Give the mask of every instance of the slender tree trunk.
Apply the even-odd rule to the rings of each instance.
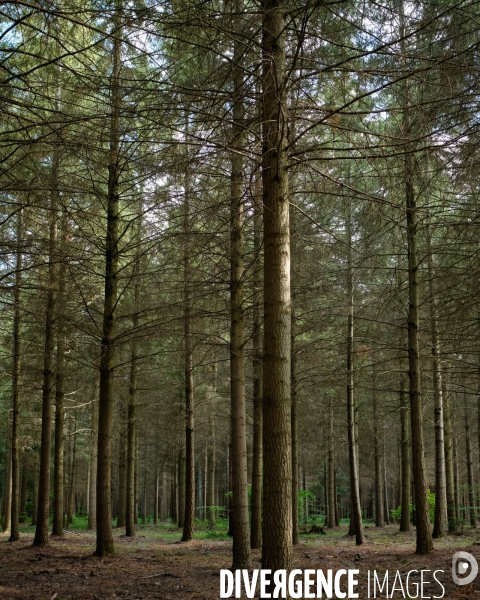
[[[330,399],[329,416],[329,436],[328,459],[328,502],[327,523],[327,527],[331,528],[335,528],[335,468],[334,445],[334,419],[333,398]]]
[[[178,524],[179,528],[183,528],[184,524],[185,510],[185,481],[186,477],[185,458],[185,453],[183,449],[181,449],[178,454],[178,484],[179,488],[178,495]]]
[[[32,526],[36,526],[37,516],[38,489],[37,465],[37,461],[35,456],[34,461],[33,486],[32,501],[32,523],[31,521]]]
[[[447,512],[448,528],[449,532],[456,532],[458,526],[457,522],[454,473],[454,455],[453,449],[454,442],[451,415],[450,398],[445,375],[442,379],[444,409],[445,441],[444,439],[445,459],[446,487],[447,505]]]
[[[416,554],[426,554],[433,550],[430,528],[429,506],[428,502],[424,450],[422,402],[421,395],[420,380],[419,343],[418,337],[419,319],[418,284],[419,280],[417,250],[417,209],[413,182],[414,172],[414,159],[410,149],[407,145],[405,159],[406,211],[407,225],[409,305],[408,322],[409,391],[410,401],[413,473],[415,490],[416,540]],[[408,135],[411,127],[406,122],[405,131]]]
[[[126,522],[126,497],[127,493],[126,484],[126,445],[128,434],[128,417],[126,424],[124,417],[122,420],[122,425],[119,437],[119,458],[118,481],[118,494],[117,517],[117,528],[124,527]]]
[[[244,245],[243,236],[245,207],[243,189],[244,102],[244,82],[243,59],[244,50],[243,27],[243,0],[235,0],[233,22],[234,42],[232,72],[233,78],[233,94],[232,99],[233,109],[231,170],[231,234],[230,331],[231,421],[231,433],[233,512],[233,548],[232,569],[250,568],[250,538],[248,504],[247,457],[246,428],[244,338],[244,291],[243,287],[244,271]]]
[[[468,513],[471,526],[474,530],[477,526],[475,511],[474,482],[473,473],[472,456],[470,432],[469,413],[467,406],[467,396],[465,393],[464,397],[465,405],[464,412],[465,434],[466,453],[467,471],[468,493]]]
[[[410,493],[411,477],[409,443],[408,412],[408,408],[404,386],[403,378],[401,381],[400,402],[401,447],[401,463],[402,485],[401,508],[400,527],[400,531],[405,532],[410,530]]]
[[[48,526],[50,502],[50,475],[52,418],[54,375],[55,334],[56,275],[55,258],[57,233],[56,218],[58,203],[58,178],[59,158],[57,150],[53,155],[52,174],[52,187],[49,220],[49,250],[46,311],[45,320],[45,346],[43,372],[42,401],[42,423],[37,512],[37,522],[33,545],[38,547],[49,545],[49,535]]]
[[[76,475],[76,436],[75,432],[76,428],[76,419],[74,416],[73,421],[73,431],[69,434],[73,437],[72,446],[72,450],[70,470],[69,483],[68,495],[67,508],[67,519],[66,524],[67,528],[71,525],[73,521],[74,509],[75,481]]]
[[[22,209],[18,213],[16,237],[17,244],[14,295],[13,336],[12,393],[12,415],[11,440],[11,525],[9,542],[18,541],[20,537],[19,530],[19,459],[18,438],[19,416],[19,395],[20,373],[20,355],[21,351],[20,330],[20,295],[22,275],[22,251],[21,253],[23,233]]]
[[[336,465],[334,460],[334,497],[335,519],[335,527],[339,527],[340,525],[339,501],[337,490],[337,470]]]
[[[97,450],[98,428],[98,400],[97,402],[98,388],[95,384],[91,405],[91,442],[89,467],[90,477],[89,502],[88,520],[87,529],[92,530],[96,529],[96,500],[97,468]]]
[[[62,220],[62,231],[60,255],[60,263],[58,275],[57,323],[56,385],[55,392],[55,442],[54,465],[54,493],[53,512],[52,535],[63,537],[64,531],[64,423],[65,418],[64,401],[65,361],[65,338],[66,270],[67,216],[64,212]]]
[[[209,429],[209,436],[207,448],[207,492],[206,499],[207,513],[206,517],[210,526],[214,526],[216,517],[215,512],[215,481],[216,459],[216,425],[215,421],[216,403],[216,381],[217,367],[214,361],[211,367],[211,380],[209,388],[209,396],[208,401],[210,418]]]
[[[291,330],[289,203],[289,192],[287,168],[287,114],[285,81],[286,77],[285,60],[285,3],[281,0],[263,0],[262,40],[263,62],[263,162],[264,246],[264,260],[268,267],[264,272],[264,317],[263,392],[263,443],[264,457],[263,542],[262,569],[292,569],[292,522],[291,423],[291,391],[290,386],[291,364]]]
[[[435,501],[434,524],[432,538],[439,538],[444,537],[445,533],[446,499],[445,447],[444,438],[444,415],[442,381],[442,375],[440,365],[440,345],[438,331],[437,302],[434,284],[434,275],[433,252],[431,244],[430,219],[429,215],[427,226],[427,264],[429,280],[429,288],[430,300],[429,304],[430,314],[430,324],[432,360],[432,370],[434,406],[435,440]]]
[[[375,487],[375,522],[377,527],[381,527],[385,526],[384,511],[383,484],[382,483],[382,461],[380,433],[380,428],[378,411],[377,370],[375,366],[373,368],[373,404],[374,446]]]
[[[262,386],[262,359],[261,334],[262,320],[261,313],[262,291],[262,263],[261,252],[262,242],[261,238],[262,218],[262,186],[261,177],[257,176],[255,184],[255,194],[253,199],[254,221],[254,251],[255,261],[254,265],[253,320],[253,360],[253,448],[252,471],[251,508],[251,549],[261,548],[262,542],[262,477],[263,447],[262,443],[263,429]]]
[[[191,177],[189,160],[187,155],[185,178],[185,190],[183,218],[184,248],[183,260],[184,264],[184,360],[185,394],[185,504],[183,532],[181,540],[185,542],[194,539],[195,499],[195,464],[194,441],[194,412],[193,389],[193,351],[191,307],[192,299],[192,281],[191,248],[190,238],[191,234],[190,213]],[[188,137],[188,123],[186,134]]]
[[[12,492],[12,469],[11,446],[11,428],[7,426],[6,443],[6,468],[4,488],[3,519],[2,517],[2,532],[10,534],[11,530],[11,514]],[[36,514],[35,516],[35,522],[36,520]]]
[[[126,493],[126,537],[135,537],[136,493],[135,492],[136,452],[137,437],[136,426],[136,417],[135,396],[129,393],[128,415],[127,438]],[[131,362],[130,387],[132,383],[132,368],[133,364]],[[137,374],[133,373],[134,379]]]
[[[116,322],[118,255],[119,177],[121,92],[120,85],[122,35],[121,20],[121,0],[117,0],[113,22],[113,65],[110,83],[111,91],[111,114],[108,168],[107,217],[107,228],[105,244],[105,287],[100,372],[97,478],[97,541],[95,555],[101,557],[115,553],[112,526],[111,466],[112,460],[113,381]]]
[[[353,355],[354,341],[354,319],[353,276],[352,247],[352,215],[351,202],[349,199],[347,209],[348,213],[346,222],[348,250],[347,265],[347,289],[348,307],[347,330],[347,419],[351,497],[351,523],[353,523],[357,546],[363,544],[364,537],[360,499],[359,480],[359,469],[356,427],[356,409],[354,395],[354,359]]]

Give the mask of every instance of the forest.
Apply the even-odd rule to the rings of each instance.
[[[480,2],[473,0],[18,0],[0,2],[0,519],[0,598],[217,598],[219,569],[287,569],[309,561],[339,569],[343,559],[375,566],[400,561],[415,565],[446,564],[455,548],[475,550],[480,509],[480,44]],[[472,587],[465,591],[451,597],[474,598]]]

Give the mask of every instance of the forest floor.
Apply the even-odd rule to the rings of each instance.
[[[135,600],[161,599],[166,600],[217,600],[220,595],[220,569],[228,569],[231,564],[231,541],[226,541],[222,533],[201,531],[196,540],[188,543],[179,543],[181,531],[173,529],[173,524],[164,524],[157,527],[149,526],[139,527],[136,538],[126,538],[119,529],[115,533],[116,555],[103,559],[93,557],[96,534],[82,530],[68,531],[63,538],[51,538],[51,546],[39,549],[32,546],[33,532],[23,533],[20,542],[8,543],[6,535],[0,535],[0,599],[5,600],[104,600],[116,598]],[[408,571],[419,570],[410,577],[409,595],[396,590],[387,597],[415,597],[415,582],[420,582],[420,570],[445,570],[437,576],[445,588],[444,598],[468,599],[480,597],[480,573],[473,585],[457,586],[452,582],[451,571],[452,555],[459,550],[469,551],[480,563],[480,533],[466,530],[463,535],[448,536],[435,544],[434,552],[426,556],[414,555],[414,531],[404,534],[398,533],[398,525],[378,529],[367,525],[367,543],[357,548],[353,539],[347,536],[347,527],[327,531],[327,535],[301,535],[301,542],[294,550],[294,567],[301,569],[359,569],[357,590],[360,599],[368,598],[368,571],[375,570],[382,580],[386,569],[390,574],[390,589],[397,570],[404,583]],[[442,597],[442,589],[434,580],[431,573],[424,573],[424,581],[432,582],[424,587],[423,597]],[[260,569],[260,550],[253,553],[253,568]],[[381,594],[376,597],[385,597],[385,591]]]

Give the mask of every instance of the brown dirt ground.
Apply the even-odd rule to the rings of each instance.
[[[231,542],[198,539],[189,543],[169,542],[153,535],[143,535],[141,530],[136,538],[115,537],[117,555],[103,559],[93,557],[95,538],[86,533],[67,533],[64,538],[52,538],[50,547],[40,549],[32,547],[33,535],[24,534],[19,542],[9,544],[5,535],[0,535],[0,599],[5,600],[104,600],[116,598],[135,600],[161,599],[166,600],[215,600],[219,598],[219,571],[230,567]],[[414,533],[398,534],[394,526],[382,529],[367,528],[368,542],[357,548],[352,539],[345,536],[343,531],[331,532],[325,536],[306,536],[294,551],[294,567],[302,569],[360,569],[358,590],[362,599],[367,597],[367,570],[375,570],[382,575],[386,570],[406,572],[415,569],[446,570],[439,577],[446,589],[445,598],[480,598],[480,574],[474,586],[455,586],[451,578],[451,561],[453,553],[459,549],[472,553],[480,563],[480,543],[476,542],[477,535],[447,537],[436,545],[435,551],[427,556],[415,556],[414,551]],[[441,593],[438,584],[424,587],[427,598]],[[253,551],[253,566],[260,569],[260,551]],[[402,598],[401,592],[395,592],[393,598]]]

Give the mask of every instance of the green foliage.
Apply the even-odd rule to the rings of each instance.
[[[435,493],[430,492],[430,490],[427,490],[428,502],[429,506],[430,520],[432,522],[434,521],[435,503]],[[398,521],[401,519],[401,511],[402,509],[400,505],[397,509],[391,509],[391,516]],[[413,517],[414,505],[410,501],[410,521]]]

